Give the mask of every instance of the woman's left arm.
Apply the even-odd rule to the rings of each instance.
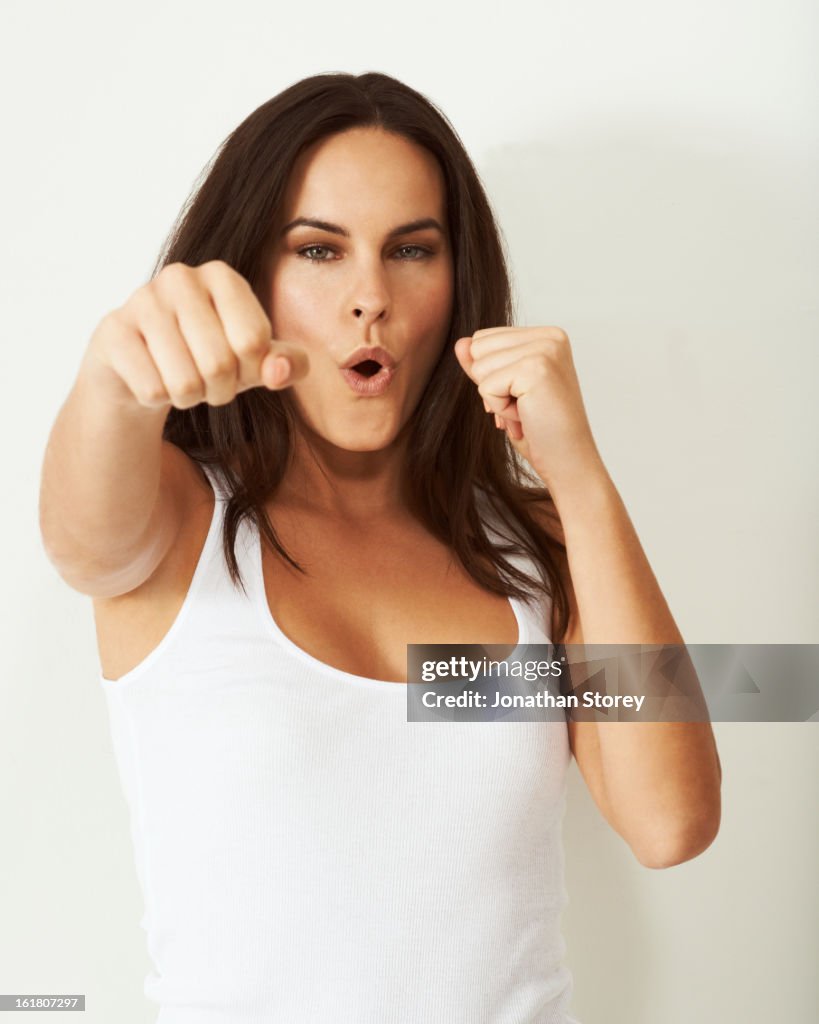
[[[558,514],[567,561],[563,574],[573,614],[563,644],[684,644],[683,640],[652,571],[621,498],[600,457],[586,415],[566,333],[558,327],[484,329],[456,342],[455,353],[465,372],[474,380],[488,412],[505,428],[513,445],[546,484]],[[710,722],[573,722],[568,723],[571,747],[585,781],[606,820],[624,838],[642,864],[658,868],[678,864],[701,853],[714,839],[719,829],[721,769]]]
[[[695,857],[709,846],[718,832],[721,812],[721,767],[710,722],[615,722],[569,721],[570,745],[582,774],[605,818],[628,843],[642,864],[656,869],[671,866]],[[563,575],[572,612],[564,644],[684,644],[619,494],[602,464],[594,472],[590,466],[582,481],[552,495],[562,526],[568,564]]]

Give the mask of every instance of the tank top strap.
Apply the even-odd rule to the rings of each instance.
[[[528,631],[529,644],[551,644],[551,624],[553,603],[551,597],[541,592],[537,592],[515,602],[521,614],[525,618]],[[482,513],[482,521],[492,541],[499,545],[516,540],[508,526],[502,522],[498,514],[492,507],[486,494],[480,489],[476,488],[478,506]],[[531,578],[536,580],[540,578],[540,570],[532,557],[525,552],[515,552],[502,556],[511,564]]]
[[[203,646],[210,646],[212,640],[241,637],[248,642],[258,633],[258,620],[254,597],[256,591],[255,526],[246,519],[241,521],[237,530],[233,549],[244,586],[234,584],[230,577],[223,541],[225,514],[230,495],[223,475],[217,466],[199,463],[214,492],[214,506],[208,530],[185,602],[187,623],[186,633],[188,637],[202,636]]]
[[[218,502],[227,500],[227,490],[221,470],[216,465],[208,465],[204,463],[198,463],[210,483]]]

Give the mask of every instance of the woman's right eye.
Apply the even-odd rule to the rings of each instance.
[[[328,260],[307,255],[306,254],[312,250],[323,250],[330,251],[328,247],[320,244],[314,244],[302,248],[302,249],[297,250],[298,254],[302,256],[309,261],[314,262],[327,262]]]

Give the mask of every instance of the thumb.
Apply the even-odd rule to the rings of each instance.
[[[458,339],[454,346],[454,351],[457,359],[464,370],[469,376],[473,361],[470,354],[472,336],[466,336]]]
[[[472,336],[465,336],[457,340],[454,346],[454,352],[462,368],[468,377],[475,383],[472,377],[472,368],[474,361],[471,356],[471,350]],[[482,399],[485,411],[488,412],[493,411],[486,399]]]
[[[309,358],[305,349],[300,344],[283,342],[274,342],[262,365],[261,376],[263,385],[271,389],[278,389],[289,386],[296,381],[304,378],[309,372]],[[278,378],[274,377],[277,370],[279,374]]]

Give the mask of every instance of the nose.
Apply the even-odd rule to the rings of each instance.
[[[382,307],[370,312],[370,308],[359,305],[354,308],[354,316],[367,326],[371,323],[383,318],[386,310]]]
[[[385,318],[389,315],[390,297],[385,281],[383,270],[375,269],[371,272],[363,274],[358,278],[352,298],[353,315],[358,319],[367,324]]]

